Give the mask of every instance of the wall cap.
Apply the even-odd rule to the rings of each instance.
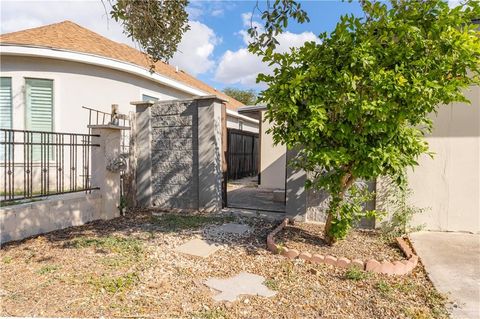
[[[213,99],[218,100],[222,102],[228,102],[228,99],[221,98],[220,96],[214,95],[207,95],[205,96],[194,96],[193,99],[196,100],[204,100]]]
[[[152,106],[157,102],[163,102],[161,101],[148,100],[146,101],[133,101],[129,103],[134,106],[143,105]]]
[[[122,130],[130,130],[130,127],[128,126],[120,126],[116,125],[108,124],[106,125],[89,125],[86,127],[93,129],[105,129]]]

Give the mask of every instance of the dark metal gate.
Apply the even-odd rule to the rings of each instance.
[[[227,145],[228,179],[231,180],[240,179],[240,178],[258,175],[259,159],[259,137],[258,133],[243,131],[229,128],[227,131],[228,139]]]

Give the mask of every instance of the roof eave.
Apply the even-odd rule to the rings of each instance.
[[[111,58],[93,54],[56,48],[52,47],[20,44],[4,42],[0,42],[0,55],[27,56],[31,56],[65,60],[99,66],[126,72],[132,74],[158,82],[166,86],[197,96],[204,96],[211,95],[204,91],[193,87],[158,73],[152,73],[147,69],[136,64]]]

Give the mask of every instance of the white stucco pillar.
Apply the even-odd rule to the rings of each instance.
[[[111,161],[117,159],[121,152],[121,130],[126,128],[112,125],[90,125],[92,134],[97,136],[92,137],[92,144],[97,144],[100,146],[93,146],[91,153],[91,187],[100,187],[99,191],[102,197],[102,201],[99,218],[104,219],[109,219],[120,216],[119,203],[120,205],[120,172],[107,169],[107,167]]]

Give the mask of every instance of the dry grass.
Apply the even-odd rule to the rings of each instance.
[[[346,271],[325,265],[313,265],[297,261],[291,262],[278,255],[273,255],[264,248],[266,235],[275,225],[261,220],[247,219],[238,220],[254,227],[254,232],[247,238],[224,237],[215,239],[206,232],[212,224],[233,220],[231,216],[193,217],[193,221],[182,221],[181,231],[173,231],[171,226],[145,212],[109,221],[101,221],[6,245],[0,252],[1,274],[0,292],[2,316],[108,317],[223,318],[413,318],[446,318],[443,298],[434,290],[421,266],[411,275],[398,278],[370,274],[366,277],[351,279]],[[208,277],[229,277],[241,271],[248,271],[265,277],[267,286],[279,292],[272,298],[245,296],[233,303],[215,303],[211,298],[213,294],[203,283]],[[222,242],[223,248],[208,258],[200,259],[179,254],[174,251],[175,247],[194,237],[201,237]],[[392,249],[376,238],[386,250]],[[171,221],[176,218],[171,216],[166,218]]]

